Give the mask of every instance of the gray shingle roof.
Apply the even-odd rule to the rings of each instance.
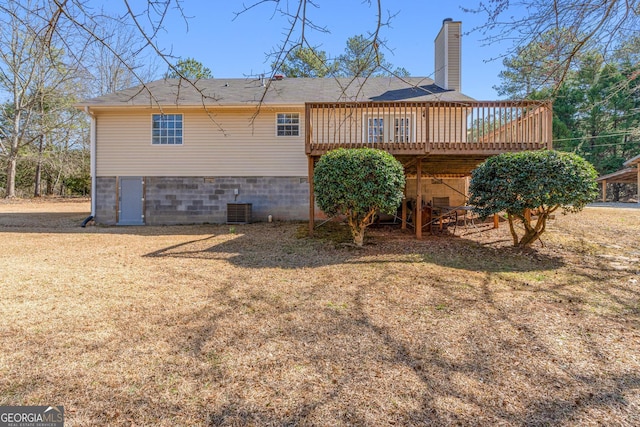
[[[367,79],[336,78],[285,78],[281,80],[265,81],[265,87],[259,79],[210,79],[200,80],[195,83],[196,88],[188,82],[177,79],[164,79],[120,91],[116,93],[86,100],[76,105],[80,107],[155,106],[200,106],[204,104],[210,106],[256,106],[260,101],[264,105],[300,105],[309,102],[364,101],[472,101],[473,99],[459,92],[446,90],[435,85],[432,79],[421,77],[411,77],[403,80],[391,77],[376,77]]]

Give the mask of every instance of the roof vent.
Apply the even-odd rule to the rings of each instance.
[[[446,18],[444,19],[443,20],[443,24],[446,22],[451,22],[454,20],[451,18]]]
[[[284,79],[284,75],[280,74],[276,74],[275,76],[274,74],[274,79],[277,80],[282,80]]]

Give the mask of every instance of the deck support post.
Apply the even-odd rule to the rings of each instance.
[[[607,192],[607,182],[606,180],[602,180],[602,202],[606,202]]]
[[[494,229],[498,229],[499,227],[499,216],[498,214],[494,214],[493,219],[493,227]]]
[[[314,223],[315,215],[315,205],[314,182],[313,178],[314,174],[314,156],[308,156],[308,171],[309,193],[309,217],[308,234],[311,238],[314,233],[315,221]]]
[[[546,139],[547,149],[552,150],[553,148],[553,109],[552,104],[550,101],[546,106],[547,125]]]
[[[406,230],[407,226],[407,205],[406,192],[405,190],[405,195],[402,200],[401,215],[401,228],[402,230]]]
[[[422,158],[418,158],[416,168],[416,183],[417,187],[416,200],[416,208],[415,223],[416,239],[422,239],[422,185],[421,181],[422,171]]]

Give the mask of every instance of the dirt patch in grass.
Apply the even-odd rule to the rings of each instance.
[[[550,223],[543,244],[527,251],[513,250],[506,226],[494,231],[485,225],[462,236],[429,236],[418,242],[407,232],[384,227],[369,230],[365,249],[347,247],[328,230],[315,240],[300,236],[301,223],[161,227],[78,227],[89,211],[89,204],[44,203],[0,203],[0,286],[3,292],[0,312],[0,405],[64,405],[69,426],[282,425],[636,425],[640,423],[640,290],[640,211],[590,208],[577,215],[559,216]]]

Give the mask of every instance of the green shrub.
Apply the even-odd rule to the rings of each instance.
[[[315,168],[314,176],[316,201],[319,207],[329,216],[346,215],[356,245],[363,246],[365,228],[371,224],[377,211],[384,213],[395,213],[402,200],[405,181],[403,166],[392,155],[380,150],[365,148],[361,149],[339,149],[331,151],[321,157]]]
[[[597,173],[592,165],[582,158],[572,153],[565,153],[549,150],[502,154],[488,159],[473,171],[469,190],[471,204],[476,206],[476,211],[482,218],[500,212],[507,212],[514,246],[527,246],[536,241],[545,230],[547,218],[560,207],[565,212],[577,212],[597,197]],[[521,220],[525,230],[523,237],[518,237],[514,224],[514,219]],[[533,224],[525,214],[527,210],[536,210],[538,220]]]

